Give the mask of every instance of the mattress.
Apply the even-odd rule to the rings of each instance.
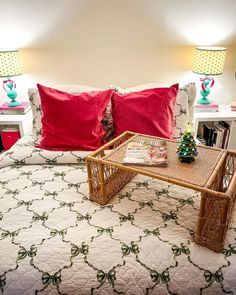
[[[194,234],[200,203],[200,193],[143,176],[135,176],[105,207],[89,201],[86,167],[83,160],[88,152],[56,152],[40,150],[33,146],[31,137],[23,137],[17,144],[0,156],[0,293],[5,295],[10,294],[120,294],[236,294],[236,215],[234,211],[226,239],[225,247],[221,253],[216,253],[194,243]]]

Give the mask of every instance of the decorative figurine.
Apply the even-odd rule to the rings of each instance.
[[[186,128],[185,132],[182,138],[181,137],[181,142],[177,148],[176,152],[177,152],[179,160],[182,162],[186,163],[190,163],[194,161],[196,156],[197,156],[198,152],[196,147],[196,143],[193,137],[192,133],[192,129],[190,124],[188,124]]]

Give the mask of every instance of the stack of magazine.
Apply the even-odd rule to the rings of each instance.
[[[162,140],[156,140],[151,142],[147,141],[138,140],[136,141],[132,141],[127,144],[126,152],[122,162],[124,164],[140,165],[147,166],[167,166],[168,161],[167,160],[167,148],[166,141]]]
[[[13,107],[9,107],[7,102],[6,102],[1,105],[0,106],[0,115],[23,115],[27,113],[31,108],[30,103],[28,102],[22,102],[20,106]]]
[[[194,107],[194,111],[197,112],[218,112],[219,110],[219,105],[213,102],[212,103],[204,105],[205,104],[196,104]]]

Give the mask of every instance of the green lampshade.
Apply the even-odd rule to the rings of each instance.
[[[220,75],[223,73],[223,69],[225,60],[226,52],[226,48],[218,47],[196,47],[195,50],[195,54],[193,64],[193,72],[198,74],[209,75]]]
[[[1,50],[0,48],[0,77],[10,77],[17,76],[23,74],[22,70],[22,66],[21,62],[20,53],[18,49],[8,50]]]

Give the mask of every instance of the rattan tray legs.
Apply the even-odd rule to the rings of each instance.
[[[228,223],[231,216],[232,202],[229,198],[221,199],[223,198],[218,198],[202,193],[201,196],[201,207],[198,222],[195,238],[196,243],[197,243],[217,252],[219,252],[223,249],[226,232],[228,227]]]
[[[210,193],[204,192],[201,193],[201,203],[199,216],[197,228],[195,238],[195,242],[217,252],[222,251],[226,234],[231,217],[233,208],[235,202],[236,196],[236,153],[232,152],[228,152],[223,158],[222,164],[216,174],[216,175],[211,178],[208,183],[208,187],[215,190],[219,192],[225,192],[225,194],[221,194],[213,196]]]
[[[102,205],[107,204],[113,196],[120,191],[122,187],[124,187],[134,176],[136,174],[128,171],[122,170],[118,168],[94,162],[94,161],[87,160],[88,177],[89,185],[89,195],[91,200]]]

